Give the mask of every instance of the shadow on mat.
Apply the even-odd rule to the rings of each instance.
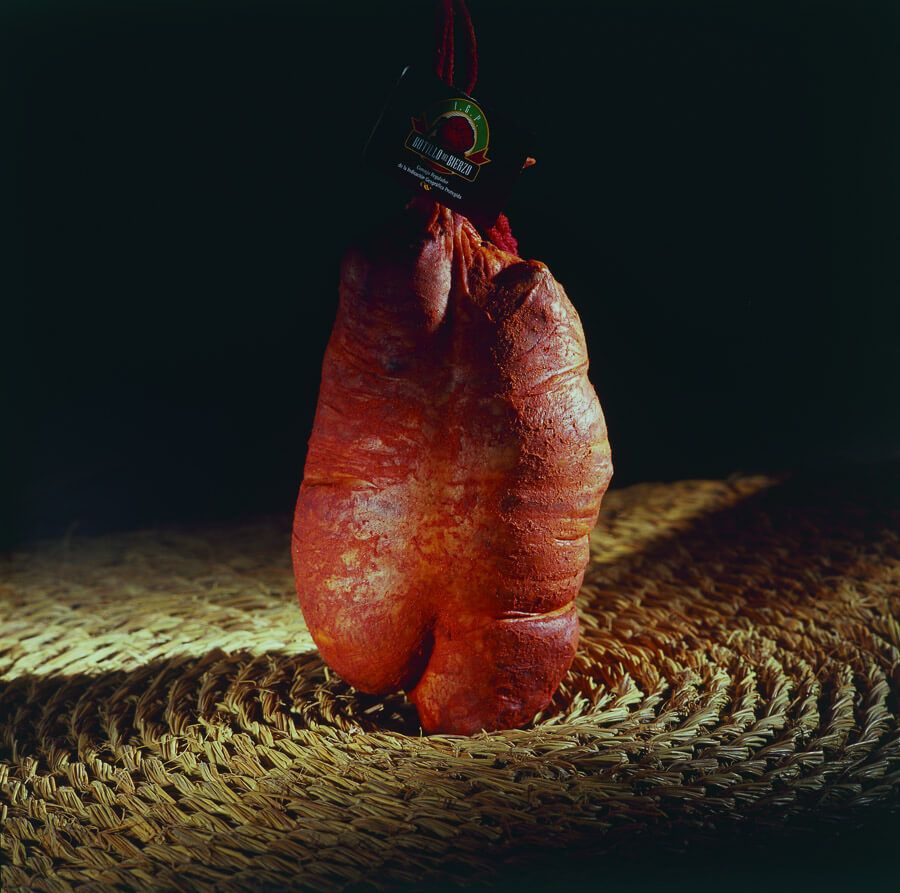
[[[139,747],[158,743],[163,735],[183,736],[188,728],[223,729],[238,734],[261,725],[287,735],[298,729],[321,728],[420,735],[421,731],[415,708],[400,694],[379,697],[357,692],[327,668],[316,651],[299,655],[273,651],[260,656],[245,652],[227,653],[215,647],[202,657],[175,657],[154,661],[135,669],[95,674],[24,676],[0,682],[0,699],[8,718],[0,723],[0,759],[9,759],[11,754],[72,752],[73,756],[86,748],[117,751],[123,746]]]
[[[638,552],[609,563],[600,561],[601,574],[612,576],[639,567],[645,571],[665,563],[673,579],[717,576],[731,569],[723,565],[731,561],[736,571],[747,566],[758,569],[762,581],[768,568],[776,574],[783,567],[793,574],[799,566],[822,571],[834,578],[844,575],[853,578],[866,554],[877,555],[876,549],[881,543],[894,558],[900,557],[900,461],[795,475],[758,491],[725,508],[712,509],[671,530],[663,529],[647,538]]]

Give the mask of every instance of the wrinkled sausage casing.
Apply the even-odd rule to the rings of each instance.
[[[338,313],[324,359],[319,399],[295,516],[292,548],[297,591],[306,622],[325,661],[349,683],[369,694],[406,689],[426,731],[463,734],[525,725],[546,705],[573,661],[579,630],[574,603],[589,556],[588,538],[613,471],[604,418],[587,374],[588,362],[581,322],[563,290],[543,264],[518,258],[485,242],[466,218],[432,202],[416,198],[397,219],[348,252],[342,264]]]

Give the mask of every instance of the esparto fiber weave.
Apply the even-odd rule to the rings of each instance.
[[[382,698],[358,694],[324,666],[301,620],[289,564],[289,519],[66,539],[25,548],[0,558],[0,769],[3,890],[87,891],[176,890],[389,889],[416,882],[479,883],[545,854],[579,852],[599,856],[649,840],[658,853],[675,843],[766,827],[776,834],[894,814],[900,806],[900,514],[880,488],[738,476],[729,480],[640,485],[608,493],[592,541],[592,559],[578,600],[583,633],[576,661],[551,706],[525,729],[468,737],[422,736],[414,710],[401,695]]]

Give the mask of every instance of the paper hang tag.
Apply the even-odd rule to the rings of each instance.
[[[525,163],[533,134],[428,72],[407,67],[403,72],[368,140],[364,152],[366,162],[400,183],[457,211],[485,229],[492,227],[500,214]]]

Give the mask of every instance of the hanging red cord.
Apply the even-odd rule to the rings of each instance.
[[[454,84],[455,44],[455,12],[458,10],[462,23],[464,37],[466,41],[466,51],[467,63],[465,84],[461,89],[467,93],[471,93],[477,79],[477,58],[475,34],[471,18],[464,0],[438,0],[436,55],[436,74],[449,85]]]
[[[458,11],[461,20],[463,36],[466,42],[466,67],[464,92],[471,94],[477,80],[477,55],[474,28],[465,0],[439,0],[437,14],[435,71],[446,84],[454,85],[455,30],[455,15]],[[509,221],[505,215],[500,214],[494,226],[486,231],[489,240],[498,247],[513,254],[518,254],[518,244],[511,232]]]

